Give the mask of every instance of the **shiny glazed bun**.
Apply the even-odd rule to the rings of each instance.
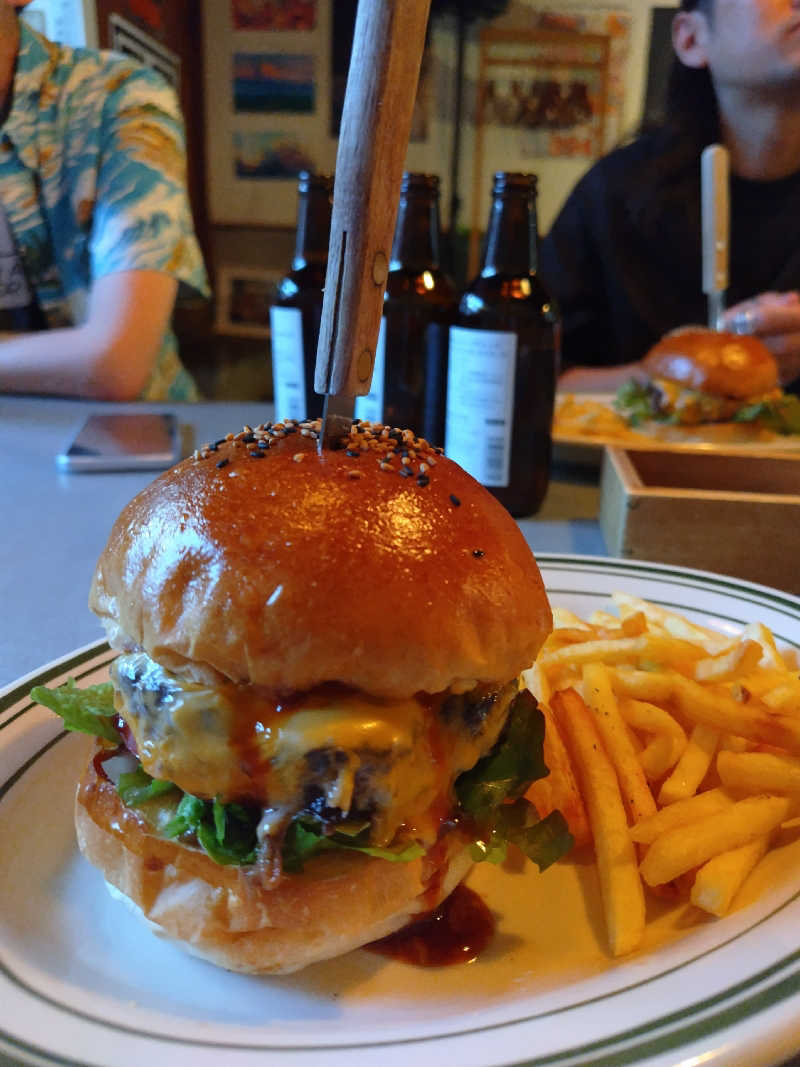
[[[318,454],[316,440],[295,424],[244,431],[205,448],[156,479],[122,511],[98,563],[89,602],[106,626],[112,647],[141,648],[162,666],[187,679],[214,681],[220,677],[279,690],[306,690],[325,682],[338,682],[378,696],[396,697],[513,678],[531,664],[551,625],[551,613],[536,563],[516,523],[490,493],[458,466],[411,435],[356,426],[340,450]]]
[[[671,331],[653,346],[643,360],[644,369],[654,378],[660,378],[680,384],[686,388],[740,400],[761,395],[778,388],[778,367],[769,349],[756,337],[715,331],[698,326],[688,326]]]
[[[179,942],[184,949],[225,968],[244,973],[291,973],[317,961],[337,956],[400,929],[422,911],[437,907],[464,877],[472,863],[462,835],[456,829],[444,837],[428,854],[409,862],[391,863],[352,853],[330,852],[316,858],[306,873],[285,875],[276,886],[262,885],[259,869],[218,865],[203,852],[153,834],[142,817],[122,803],[112,783],[99,777],[90,762],[77,789],[75,816],[77,838],[83,855],[102,872],[113,892],[144,917],[153,932]]]
[[[466,772],[495,773],[489,754],[514,745],[541,745],[542,718],[519,680],[551,629],[551,613],[537,564],[515,521],[485,488],[413,433],[357,423],[333,450],[317,451],[318,421],[250,427],[206,447],[155,480],[122,511],[98,563],[89,599],[120,654],[109,668],[114,714],[77,791],[76,824],[80,848],[113,888],[157,930],[223,967],[254,973],[287,973],[387,935],[444,900],[474,860],[469,842],[511,840],[515,829],[498,815],[505,797],[522,804],[535,764],[492,783],[498,811],[483,809],[458,783]]]

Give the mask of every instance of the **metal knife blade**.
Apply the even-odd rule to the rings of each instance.
[[[706,146],[701,155],[702,244],[703,252],[703,290],[707,297],[709,328],[716,330],[720,329],[728,285],[730,212],[729,205],[729,154],[727,149],[719,144]]]
[[[348,395],[334,395],[329,393],[324,396],[322,419],[322,426],[318,440],[318,447],[319,451],[336,448],[342,437],[348,435],[353,423],[355,403],[355,397]]]

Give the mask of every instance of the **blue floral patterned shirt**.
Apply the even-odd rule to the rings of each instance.
[[[209,286],[194,230],[186,191],[183,123],[176,97],[160,76],[120,54],[68,47],[48,41],[20,20],[21,39],[10,111],[0,131],[0,196],[26,273],[51,328],[83,322],[92,280],[115,272],[140,269],[164,272],[205,295]],[[144,400],[190,400],[198,397],[196,385],[179,361],[174,334],[165,335],[154,369],[140,397]]]

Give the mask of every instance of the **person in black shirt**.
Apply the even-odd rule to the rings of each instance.
[[[730,282],[725,327],[759,334],[777,358],[783,385],[800,380],[800,5],[800,0],[684,0],[673,21],[674,62],[667,91],[667,121],[598,161],[575,187],[542,245],[540,264],[543,277],[560,304],[564,323],[562,387],[573,389],[613,389],[637,372],[637,362],[665,332],[681,325],[706,322],[706,300],[702,291],[700,157],[703,147],[719,141],[729,148],[731,160],[731,239]]]

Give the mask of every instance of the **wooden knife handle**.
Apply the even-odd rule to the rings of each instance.
[[[703,293],[724,292],[728,286],[730,212],[729,205],[729,152],[723,145],[715,144],[706,147],[701,155],[702,249]]]
[[[329,253],[315,372],[315,390],[319,393],[362,395],[369,393],[399,197],[399,193],[425,39],[430,0],[361,0],[358,8],[338,146]]]

